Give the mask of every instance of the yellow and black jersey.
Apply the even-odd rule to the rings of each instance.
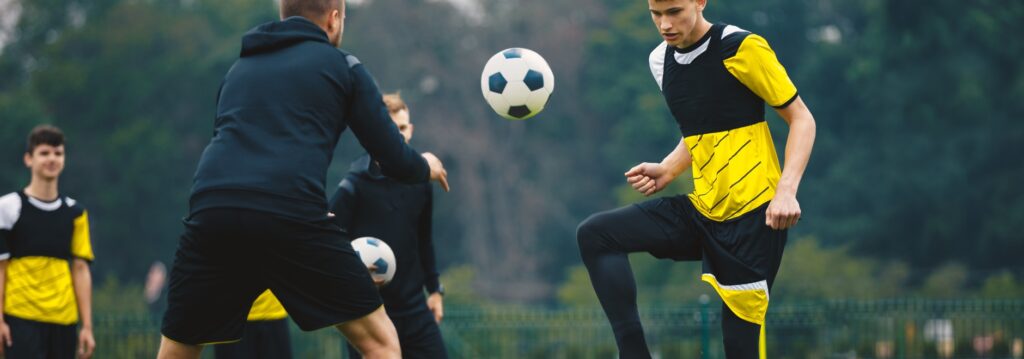
[[[764,38],[731,25],[715,24],[701,40],[686,48],[678,48],[662,43],[650,55],[651,70],[683,135],[692,158],[692,171],[694,179],[694,192],[688,196],[701,215],[720,222],[738,217],[771,200],[774,195],[781,170],[772,139],[765,118],[765,103],[777,108],[788,106],[797,96],[797,90]]]
[[[263,321],[283,319],[287,317],[287,313],[283,306],[274,294],[268,289],[261,294],[254,302],[248,315],[247,321]]]
[[[87,211],[72,199],[62,196],[52,202],[45,202],[26,195],[22,190],[0,197],[0,260],[8,260],[3,311],[7,314],[24,319],[57,324],[73,324],[78,322],[78,310],[70,270],[70,261],[76,257],[91,262],[94,257],[91,243]]]

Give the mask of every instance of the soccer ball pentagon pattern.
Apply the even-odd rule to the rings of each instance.
[[[547,62],[537,53],[528,49],[520,48],[510,48],[497,53],[489,59],[484,68],[481,78],[481,88],[486,101],[498,115],[511,120],[524,120],[532,117],[543,110],[554,88],[554,77]]]
[[[352,247],[360,257],[365,266],[368,268],[372,265],[376,265],[376,270],[370,274],[376,280],[383,280],[385,284],[392,280],[396,272],[396,262],[394,254],[392,250],[386,243],[379,239],[372,237],[361,237],[351,242]]]

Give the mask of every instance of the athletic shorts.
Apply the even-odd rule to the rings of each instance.
[[[24,319],[9,315],[5,315],[5,322],[9,325],[11,332],[12,346],[4,348],[5,359],[39,358],[70,359],[76,358],[78,341],[77,324],[67,325],[48,323]]]
[[[768,304],[768,293],[780,266],[787,235],[787,230],[775,230],[765,224],[767,203],[739,217],[722,222],[711,220],[699,213],[685,195],[649,200],[635,205],[664,232],[664,236],[652,236],[649,240],[664,242],[649,247],[655,257],[679,260],[702,260],[702,280],[710,284],[737,316],[752,323],[763,324]]]
[[[382,301],[364,265],[352,248],[346,235],[330,219],[317,223],[305,222],[257,211],[239,209],[215,208],[199,212],[184,221],[185,229],[179,243],[169,281],[168,306],[163,318],[162,334],[171,340],[193,345],[240,341],[252,302],[268,288],[272,290],[292,318],[302,330],[310,331],[364,317],[381,306]]]

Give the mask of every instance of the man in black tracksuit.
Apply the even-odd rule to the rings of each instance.
[[[443,290],[439,282],[431,231],[432,227],[432,187],[427,184],[407,184],[382,176],[380,166],[367,154],[353,162],[347,178],[343,179],[329,204],[339,226],[355,238],[370,236],[382,240],[392,248],[396,259],[396,271],[393,279],[379,290],[387,311],[398,332],[403,357],[429,359],[448,358],[438,324],[443,316]],[[397,93],[383,96],[392,119],[407,141],[411,139],[413,131],[407,106]],[[348,358],[360,358],[359,353],[350,345]],[[430,296],[425,299],[424,288]]]
[[[194,179],[189,212],[170,276],[168,307],[163,318],[160,358],[198,358],[204,344],[238,341],[242,336],[247,315],[254,299],[270,288],[300,328],[307,331],[334,325],[368,357],[397,358],[401,355],[394,327],[388,319],[369,274],[347,241],[347,235],[329,219],[325,191],[326,171],[343,130],[350,127],[364,148],[379,161],[383,174],[405,182],[422,183],[435,178],[447,189],[443,165],[431,154],[420,155],[407,145],[389,118],[372,77],[355,57],[337,49],[343,33],[344,3],[340,0],[281,0],[281,21],[263,24],[243,36],[241,55],[225,76],[218,95],[213,138],[202,154]]]

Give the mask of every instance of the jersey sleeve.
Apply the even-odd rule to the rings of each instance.
[[[12,230],[20,215],[21,207],[21,199],[16,192],[0,197],[0,260],[4,260],[10,258],[10,243]]]
[[[73,257],[84,259],[91,262],[94,258],[94,255],[91,243],[88,215],[88,211],[83,211],[74,221],[74,229],[72,239],[72,246],[71,251]]]
[[[797,89],[765,39],[755,34],[737,34],[732,36],[745,36],[734,54],[724,60],[725,66],[730,73],[748,88],[768,104],[776,108],[783,108],[789,105],[797,96]]]

